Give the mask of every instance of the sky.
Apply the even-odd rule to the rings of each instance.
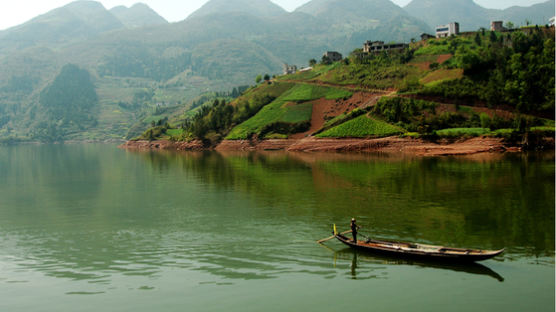
[[[21,24],[33,18],[34,17],[71,2],[73,0],[19,0],[15,1],[7,0],[0,0],[0,30]],[[130,6],[137,2],[142,2],[148,5],[164,18],[171,22],[181,21],[209,0],[96,0],[103,4],[108,9],[121,5]],[[492,8],[503,9],[514,5],[529,6],[536,3],[544,2],[547,0],[475,0],[476,3],[486,8]],[[271,0],[288,11],[292,11],[310,0]],[[402,7],[407,4],[412,0],[391,0]]]

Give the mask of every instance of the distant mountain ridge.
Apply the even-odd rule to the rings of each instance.
[[[553,0],[527,7],[514,6],[504,10],[490,9],[483,8],[472,0],[413,0],[403,8],[411,15],[427,22],[430,27],[434,27],[456,21],[460,23],[461,29],[465,31],[474,31],[481,27],[488,28],[491,21],[500,20],[513,23],[517,26],[524,25],[526,20],[533,24],[543,25],[548,23],[548,19],[554,15],[555,8],[555,4]]]
[[[50,45],[68,41],[83,40],[94,37],[105,32],[123,28],[123,24],[113,15],[104,8],[99,2],[91,1],[77,1],[34,18],[23,24],[8,29],[2,32],[0,39],[0,53],[3,48],[10,46],[19,49],[32,46],[39,44],[45,44]]]
[[[164,25],[169,23],[162,17],[148,6],[142,3],[137,3],[129,8],[122,6],[118,6],[111,9],[110,12],[120,20],[126,27],[131,28],[135,28],[149,26]]]
[[[209,15],[216,14],[241,13],[248,13],[255,16],[264,18],[269,17],[275,17],[287,13],[283,8],[274,3],[269,0],[259,0],[255,1],[251,0],[210,0],[199,9],[188,16],[188,19],[192,18],[196,18]]]

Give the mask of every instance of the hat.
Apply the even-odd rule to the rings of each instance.
[[[351,221],[356,221],[356,219],[354,218],[352,218]]]

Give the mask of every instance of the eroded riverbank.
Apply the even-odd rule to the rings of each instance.
[[[470,139],[426,141],[426,140],[393,136],[384,138],[370,139],[321,139],[312,137],[301,139],[278,139],[257,141],[253,140],[224,140],[216,146],[207,146],[198,140],[187,142],[174,142],[165,140],[153,141],[129,141],[119,147],[129,149],[164,150],[207,150],[228,151],[252,151],[279,150],[295,152],[372,152],[403,153],[426,156],[471,155],[471,154],[486,153],[519,152],[523,149],[518,146],[509,146],[502,138],[486,137],[479,137]],[[551,138],[545,140],[546,146],[553,148],[555,139]]]

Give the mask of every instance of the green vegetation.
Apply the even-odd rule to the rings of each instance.
[[[291,123],[296,123],[308,121],[311,119],[312,113],[313,103],[308,103],[298,104],[292,103],[293,105],[287,107],[287,109],[283,116],[281,117],[280,121]],[[288,103],[285,104],[288,105]]]
[[[304,84],[297,84],[292,88],[285,92],[273,102],[266,106],[252,118],[233,128],[226,138],[232,140],[251,138],[255,134],[264,134],[269,132],[281,134],[289,134],[306,131],[310,126],[312,110],[312,104],[307,102],[321,98],[332,99],[348,98],[352,95],[349,91],[334,88]]]
[[[298,84],[289,92],[281,100],[288,101],[298,102],[309,101],[324,98],[328,99],[328,100],[344,98],[348,98],[352,96],[351,92],[345,90],[334,88],[329,87],[317,86],[309,84]]]
[[[403,133],[404,130],[380,120],[366,116],[368,115],[362,115],[356,118],[318,134],[317,137],[323,138],[328,137],[337,137],[341,138],[350,137],[356,138],[373,137],[381,137],[394,135]]]
[[[436,132],[437,135],[441,137],[470,137],[479,136],[487,134],[491,132],[490,129],[486,128],[452,128],[448,129],[445,129],[437,131]]]
[[[33,115],[37,117],[37,122],[33,130],[33,138],[48,142],[61,140],[64,136],[72,132],[82,131],[97,124],[97,118],[95,109],[98,104],[98,97],[88,72],[72,64],[63,67],[61,71],[52,84],[43,91],[40,96],[40,106],[43,110],[34,112]]]
[[[218,19],[205,13],[178,23],[168,24],[147,7],[121,8],[109,12],[98,3],[79,1],[38,17],[23,25],[2,31],[0,42],[0,137],[33,140],[88,140],[121,139],[140,135],[152,122],[167,118],[174,127],[193,120],[203,106],[212,106],[214,98],[228,103],[238,96],[217,96],[198,104],[196,98],[204,94],[231,89],[238,85],[252,84],[256,75],[261,74],[260,84],[291,81],[330,85],[351,90],[381,89],[437,97],[439,101],[448,99],[466,104],[471,101],[492,106],[509,105],[522,113],[550,117],[554,95],[547,86],[553,85],[553,63],[546,63],[546,56],[552,56],[548,39],[554,37],[550,29],[532,27],[518,31],[510,36],[488,32],[459,37],[413,44],[411,50],[407,52],[365,56],[358,49],[346,59],[329,65],[316,64],[325,49],[347,52],[372,37],[388,41],[405,42],[430,29],[424,21],[410,16],[400,7],[385,6],[381,1],[367,1],[363,4],[344,2],[340,8],[326,1],[318,1],[299,8],[305,14],[271,14],[272,18],[261,18],[264,14],[253,14],[253,4],[238,7],[221,0],[210,11],[221,13]],[[69,126],[59,119],[47,117],[40,102],[40,95],[46,86],[50,86],[68,60],[89,72],[97,94],[98,103],[91,112],[83,113],[93,119],[79,119],[80,126]],[[225,124],[234,127],[254,116],[262,108],[252,103],[248,106],[233,104],[238,107]],[[311,59],[314,69],[270,80],[270,77],[280,72],[284,60],[299,65]],[[207,122],[208,126],[199,126],[195,132],[221,136],[226,136],[230,129],[213,129],[215,123]],[[436,55],[449,52],[455,58],[438,65]],[[465,70],[464,77],[448,74],[454,69]],[[230,5],[245,15],[240,19],[230,11]],[[430,62],[433,73],[423,66],[407,65]],[[521,32],[530,44],[516,37]],[[184,138],[194,136],[192,131],[186,131]],[[211,113],[201,119],[218,118]],[[535,36],[545,41],[542,48]],[[149,24],[148,30],[135,27]],[[144,91],[148,96],[134,97]],[[529,44],[531,49],[521,49]]]
[[[325,73],[314,79],[320,81],[332,84],[341,85],[354,85],[369,89],[386,89],[399,87],[403,85],[405,79],[416,78],[420,76],[420,70],[415,67],[405,65],[411,58],[411,52],[399,54],[362,55],[360,50],[356,50],[350,55],[349,64],[337,65],[338,67]]]
[[[424,95],[440,96],[451,100],[471,102],[485,102],[491,107],[503,105],[509,105],[519,113],[532,114],[544,114],[554,117],[554,83],[554,73],[555,69],[554,56],[555,47],[553,30],[548,32],[543,29],[537,28],[526,34],[520,30],[507,35],[495,36],[477,34],[481,40],[474,40],[463,38],[450,38],[440,42],[446,42],[454,54],[453,58],[446,62],[442,67],[453,68],[463,68],[465,77],[428,85],[417,93]]]
[[[408,51],[377,54],[365,54],[359,49],[350,54],[349,59],[331,64],[325,60],[312,69],[270,80],[268,75],[259,75],[256,80],[260,84],[233,101],[219,99],[195,108],[195,112],[184,115],[186,121],[170,122],[183,125],[179,131],[171,126],[166,129],[160,125],[155,126],[152,133],[148,132],[142,137],[160,137],[186,140],[197,138],[216,143],[224,138],[232,140],[282,138],[310,130],[314,101],[319,99],[331,101],[324,115],[324,126],[310,134],[317,137],[381,137],[391,135],[403,135],[413,137],[468,137],[484,135],[503,137],[515,141],[532,133],[538,137],[551,134],[546,129],[554,129],[554,123],[549,124],[542,117],[552,117],[548,108],[554,107],[553,90],[549,87],[553,81],[554,60],[548,56],[555,50],[550,45],[553,40],[550,36],[552,30],[538,30],[534,28],[527,34],[519,32],[503,35],[485,31],[463,36],[432,40],[413,44]],[[391,91],[374,105],[370,100],[350,100],[353,90],[376,92],[377,89]],[[492,85],[501,76],[507,81]],[[500,114],[487,108],[503,108]],[[513,67],[509,68],[503,57],[508,58]],[[536,95],[533,90],[541,90]],[[518,81],[512,75],[520,77]]]

